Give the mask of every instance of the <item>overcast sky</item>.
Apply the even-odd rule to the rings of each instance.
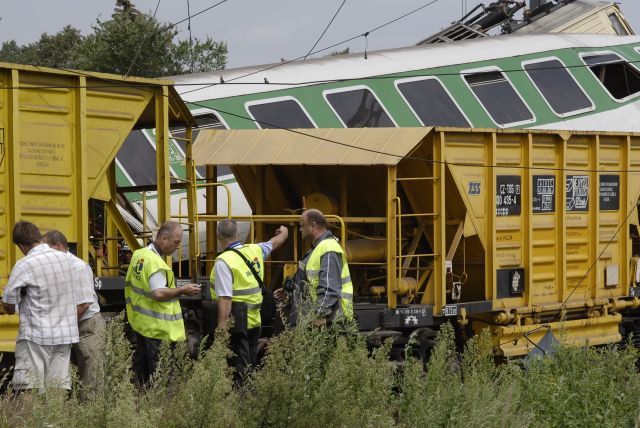
[[[229,51],[227,68],[278,62],[282,58],[291,59],[307,54],[343,0],[227,0],[226,2],[192,19],[191,26],[193,36],[200,38],[210,37],[228,42]],[[87,35],[98,18],[104,20],[110,19],[116,0],[21,0],[4,3],[0,15],[0,41],[17,40],[20,44],[37,40],[42,32],[55,33],[66,25],[72,25]],[[368,50],[375,50],[412,45],[460,17],[464,1],[469,9],[482,2],[478,0],[437,0],[434,4],[369,35]],[[321,49],[372,29],[425,4],[428,0],[347,0],[334,22],[316,48]],[[187,17],[187,0],[160,0],[156,17],[162,21],[174,23]],[[640,32],[640,1],[627,0],[620,3],[623,12],[636,31]],[[192,15],[216,3],[216,0],[189,0]],[[133,0],[137,8],[143,11],[154,11],[159,0]],[[364,51],[365,39],[359,38],[331,50],[349,47],[352,52]],[[187,23],[178,26],[180,38],[188,37]],[[492,0],[484,0],[485,5]]]

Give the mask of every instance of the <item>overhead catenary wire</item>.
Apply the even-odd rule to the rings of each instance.
[[[517,67],[506,69],[499,69],[488,71],[473,71],[465,72],[461,71],[445,72],[427,72],[431,69],[422,69],[391,73],[382,75],[358,76],[343,78],[322,79],[291,82],[277,81],[269,79],[268,86],[308,86],[316,84],[339,83],[355,80],[371,80],[396,79],[424,77],[466,76],[487,73],[506,73],[529,72],[524,68]],[[151,87],[164,86],[176,86],[180,87],[199,86],[206,86],[198,89],[199,90],[220,85],[266,85],[263,79],[255,82],[240,82],[234,81],[249,75],[249,74],[233,78],[229,80],[219,81],[182,82],[177,84],[150,83],[146,84],[136,82],[136,86],[147,86]],[[131,83],[102,79],[114,83],[110,85],[91,85],[87,86],[69,85],[45,85],[13,86],[0,86],[0,89],[36,89],[77,88],[81,87],[88,88],[104,88],[127,85]],[[588,64],[584,63],[567,65],[562,64],[557,66],[536,67],[533,71],[562,70],[588,68],[601,65],[625,63],[630,64],[640,64],[640,60],[630,60],[624,57],[620,57],[620,61],[597,64]],[[431,67],[435,69],[445,67],[464,67],[466,64],[453,64],[455,65]],[[81,71],[61,68],[60,70],[76,73]],[[180,95],[185,95],[196,91],[181,92]],[[623,70],[628,81],[627,70]],[[544,58],[549,61],[558,58]],[[277,64],[272,67],[284,65]],[[155,79],[162,79],[161,76]]]
[[[317,45],[323,37],[329,28],[330,27],[341,10],[346,2],[346,0],[343,0],[341,4],[329,22],[326,26],[321,34],[313,45],[303,59],[306,59]]]
[[[468,167],[478,167],[494,169],[502,167],[512,169],[541,171],[595,173],[640,173],[640,170],[614,169],[601,170],[595,169],[573,168],[548,167],[538,166],[525,166],[511,165],[507,166],[496,164],[483,164],[462,162],[442,161],[437,160],[405,155],[401,155],[363,147],[354,146],[350,144],[322,137],[295,129],[280,126],[276,124],[252,118],[248,116],[216,108],[216,111],[223,114],[256,123],[270,128],[283,130],[300,135],[351,148],[368,152],[375,154],[437,164],[444,164],[453,166]],[[165,85],[139,85],[134,82],[121,82],[115,81],[74,70],[64,70],[69,72],[118,83],[116,86],[120,87],[125,86],[133,86],[139,89],[151,92],[147,87],[157,87]],[[188,102],[191,106],[207,109],[211,109],[211,107],[197,102]],[[89,85],[84,87],[92,88],[97,86]],[[26,89],[33,89],[33,87],[29,87]]]
[[[183,19],[169,25],[169,28],[172,28],[178,25],[188,21],[190,22],[191,19],[204,13],[230,0],[221,0],[214,4],[193,14],[194,15],[190,15]]]
[[[308,86],[316,84],[339,83],[356,80],[382,80],[389,79],[393,80],[406,78],[425,77],[466,76],[487,73],[506,73],[529,72],[524,68],[511,68],[507,69],[499,69],[488,71],[475,71],[431,72],[419,70],[391,73],[383,75],[363,76],[357,76],[345,78],[340,78],[322,79],[292,82],[276,81],[269,79],[268,85],[273,86]],[[185,82],[176,84],[171,86],[187,87],[190,86],[204,86],[207,88],[222,85],[265,85],[264,80],[252,82],[238,82],[234,80],[247,76],[240,76],[223,82],[217,81]],[[579,64],[539,67],[530,71],[566,70],[595,67],[592,64]],[[640,60],[630,60],[621,57],[620,61],[610,63],[596,64],[599,65],[618,64],[622,63],[633,64],[639,64]],[[180,94],[185,95],[195,91],[184,91]],[[448,67],[456,66],[461,67],[465,64],[456,64]],[[51,86],[34,86],[35,88],[42,87],[47,88]],[[0,87],[0,89],[10,89],[10,87]],[[446,66],[432,67],[435,68],[441,68]],[[70,87],[68,86],[53,86],[56,87]],[[150,86],[158,86],[155,84]],[[196,90],[206,89],[200,88]]]
[[[407,72],[412,74],[404,74],[394,73],[386,75],[364,76],[360,76],[345,78],[291,82],[281,82],[269,80],[269,83],[265,83],[264,80],[253,82],[235,82],[229,81],[219,82],[188,82],[173,84],[155,83],[121,82],[113,80],[114,83],[109,85],[89,85],[85,86],[71,85],[40,85],[18,86],[0,86],[0,89],[53,89],[60,88],[64,89],[83,88],[103,88],[116,87],[134,83],[138,86],[156,87],[161,86],[175,86],[182,87],[207,85],[207,87],[211,87],[221,85],[234,85],[238,86],[245,85],[256,86],[254,85],[285,86],[307,86],[315,84],[336,83],[341,83],[356,80],[370,80],[399,79],[421,77],[466,76],[485,73],[492,73],[499,72],[504,73],[527,72],[527,70],[522,68],[513,68],[509,69],[491,71],[453,72],[438,72],[417,74],[413,71]],[[560,66],[538,67],[534,71],[554,70],[565,69],[588,68],[594,65],[580,64],[565,66]],[[631,64],[639,64],[640,60],[630,61],[626,60],[615,63],[616,64],[623,62]],[[61,69],[62,70],[72,72],[76,72],[79,70]],[[180,95],[188,94],[190,91],[180,93]],[[148,79],[163,79],[161,77]],[[86,75],[92,77],[96,76]]]
[[[372,29],[356,35],[342,41],[299,57],[286,61],[268,66],[260,70],[255,71],[227,80],[228,82],[264,72],[305,58],[307,56],[326,51],[359,38],[385,27],[417,12],[440,1],[441,0],[431,0],[425,4],[402,15]],[[195,92],[201,90],[206,89],[207,86],[182,93],[182,95]]]
[[[230,116],[245,120],[265,126],[269,128],[284,130],[289,132],[334,144],[375,154],[387,156],[436,164],[441,164],[464,167],[478,167],[494,169],[502,167],[512,169],[527,170],[565,172],[600,173],[640,173],[640,170],[613,169],[601,170],[596,169],[568,168],[533,166],[523,166],[511,165],[507,166],[496,164],[482,164],[474,163],[445,161],[430,159],[407,155],[401,155],[368,148],[364,147],[360,147],[301,131],[300,129],[294,129],[257,119],[248,116],[216,108],[215,111]],[[160,87],[166,85],[139,85],[134,82],[124,82],[112,80],[101,76],[97,76],[77,70],[65,69],[61,69],[67,72],[108,81],[114,83],[118,84],[114,86],[132,86],[145,91],[155,93],[155,92],[145,88],[149,87]],[[210,110],[212,107],[196,102],[187,102],[191,106],[198,107]],[[90,85],[84,87],[95,87]]]
[[[185,22],[189,22],[189,27],[190,37],[191,39],[191,28],[190,30],[191,19],[204,13],[230,0],[222,0],[208,7],[197,12],[192,15],[188,13],[186,18],[170,24],[146,35],[143,40],[139,45],[136,54],[133,59],[132,62],[124,76],[128,76],[138,57],[147,39],[154,36],[160,32],[166,29],[170,29],[176,27],[176,26]],[[160,0],[158,2],[152,18],[155,18],[158,8],[160,4]]]
[[[140,43],[132,61],[125,74],[125,76],[129,76],[129,74],[135,64],[138,57],[145,43],[150,36],[152,36],[152,33],[148,33],[150,34],[145,34],[145,35],[141,43]],[[156,7],[153,14],[153,18],[155,19],[158,10],[161,2],[161,0],[158,0]]]

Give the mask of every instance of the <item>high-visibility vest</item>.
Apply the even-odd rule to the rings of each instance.
[[[243,302],[247,304],[247,328],[250,329],[261,326],[261,321],[260,310],[262,302],[262,291],[256,279],[244,260],[237,254],[232,251],[224,251],[215,259],[224,261],[230,269],[232,273],[233,282],[232,287],[233,294],[232,299],[233,302]],[[239,251],[252,263],[255,270],[262,280],[264,277],[264,260],[262,248],[258,245],[254,244],[248,244],[248,245],[233,247]],[[215,285],[215,266],[211,271],[210,282]],[[217,298],[214,289],[211,293],[213,299]]]
[[[175,288],[175,281],[173,271],[157,253],[148,248],[140,248],[133,253],[126,277],[125,294],[127,317],[132,329],[145,337],[174,342],[185,340],[185,331],[180,303],[177,298],[167,301],[157,301],[151,297],[151,290],[149,279],[153,273],[161,271],[166,275],[168,288]]]
[[[311,254],[305,266],[305,272],[310,285],[310,295],[313,302],[315,303],[317,299],[317,289],[319,282],[319,275],[321,259],[323,255],[330,252],[334,252],[340,254],[342,262],[341,281],[340,304],[341,311],[347,319],[353,319],[353,286],[351,281],[349,269],[346,261],[346,257],[342,248],[334,237],[329,237],[318,243]]]

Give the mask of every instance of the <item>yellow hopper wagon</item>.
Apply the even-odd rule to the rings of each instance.
[[[11,234],[13,225],[20,220],[32,221],[44,232],[53,229],[61,230],[68,238],[71,251],[92,265],[98,277],[96,285],[102,303],[124,306],[123,283],[118,257],[119,249],[125,241],[133,250],[150,237],[150,230],[132,230],[126,219],[126,193],[141,189],[116,189],[115,157],[133,128],[155,129],[156,155],[156,183],[153,189],[158,202],[158,221],[169,219],[171,212],[169,203],[171,187],[179,185],[171,176],[168,158],[169,126],[181,126],[189,131],[194,122],[191,115],[169,81],[124,77],[115,75],[59,70],[37,67],[0,63],[0,210],[0,295],[7,282],[12,267],[22,255],[12,243]],[[18,323],[18,315],[0,314],[0,352],[14,352]],[[140,162],[153,162],[155,159],[140,159]]]
[[[640,135],[536,130],[423,128],[259,130],[201,130],[192,150],[196,165],[207,165],[213,182],[217,165],[229,165],[252,210],[253,216],[230,216],[249,223],[250,241],[266,240],[279,223],[296,227],[302,208],[322,209],[348,257],[355,296],[355,310],[359,327],[374,339],[392,335],[401,344],[413,333],[429,342],[442,322],[453,321],[462,339],[489,328],[497,356],[522,356],[531,351],[549,330],[557,339],[577,345],[597,345],[620,342],[624,325],[632,327],[635,309],[640,305],[638,255],[638,201],[640,194]],[[295,269],[295,262],[306,248],[298,232],[292,233],[286,247],[274,254],[267,268],[267,284],[277,288]],[[195,203],[195,222],[207,222],[208,230],[220,218],[214,206]],[[215,248],[214,235],[208,234],[207,249]]]

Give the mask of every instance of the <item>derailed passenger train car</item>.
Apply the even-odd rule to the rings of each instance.
[[[632,241],[637,232],[640,185],[640,134],[437,128],[379,128],[375,129],[338,129],[201,131],[194,147],[194,160],[201,165],[229,164],[255,215],[238,219],[251,221],[251,240],[261,241],[281,222],[297,225],[296,209],[314,207],[325,212],[348,257],[354,290],[354,306],[359,327],[374,337],[394,336],[401,345],[411,333],[421,329],[417,337],[429,338],[445,320],[455,320],[462,338],[489,327],[497,355],[514,356],[527,354],[548,331],[575,345],[597,345],[620,342],[623,316],[640,305],[638,255],[633,253]],[[286,248],[275,253],[267,269],[267,284],[277,287],[293,269],[304,248],[299,233],[292,233]],[[210,222],[222,217],[201,208],[197,220]]]

